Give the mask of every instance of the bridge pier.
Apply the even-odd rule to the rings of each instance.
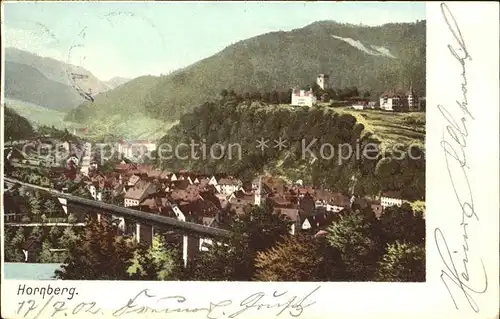
[[[189,260],[192,260],[199,251],[199,238],[197,238],[190,236],[185,235],[184,237],[183,235],[183,255],[184,267],[187,267]]]
[[[145,243],[150,247],[152,246],[154,235],[154,230],[152,226],[140,224],[141,223],[136,223],[136,229],[135,238],[139,244],[141,242]]]
[[[126,226],[124,217],[120,217],[113,215],[113,219],[117,219],[119,220],[118,225],[118,227],[122,233],[125,233],[126,229]]]
[[[133,227],[133,221],[131,227],[127,227],[125,219],[130,220],[141,220],[150,225],[155,225],[160,228],[172,228],[183,231],[182,245],[184,266],[187,266],[188,261],[196,255],[200,250],[200,242],[198,237],[204,238],[207,237],[217,240],[216,238],[223,237],[228,238],[232,233],[226,230],[208,227],[192,223],[187,223],[184,215],[176,205],[171,205],[177,218],[155,215],[128,208],[101,202],[100,200],[91,200],[53,190],[36,185],[29,184],[15,179],[4,177],[6,181],[18,184],[35,189],[39,189],[47,192],[57,198],[65,213],[69,215],[69,211],[80,221],[84,219],[87,215],[91,215],[91,218],[103,219],[104,215],[101,215],[104,211],[107,217],[109,213],[113,219],[118,219],[119,223],[118,225],[122,232],[129,233],[138,233],[138,241],[145,240],[152,241],[154,234],[154,228],[151,226],[144,228],[143,225]],[[194,236],[186,234],[196,234]],[[71,205],[71,209],[67,206]]]

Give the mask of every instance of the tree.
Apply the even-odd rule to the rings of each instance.
[[[382,249],[381,244],[381,240],[378,235],[377,223],[374,218],[361,211],[358,210],[354,211],[345,211],[328,229],[327,239],[330,245],[340,253],[342,262],[345,266],[346,276],[346,280],[361,281],[372,280],[376,265],[376,263],[380,257]]]
[[[30,237],[39,240],[40,242],[43,236],[43,229],[41,227],[37,226],[34,226],[32,230],[30,236]]]
[[[261,92],[255,91],[251,93],[251,99],[254,101],[261,101],[262,99],[262,94],[260,93]]]
[[[425,267],[425,248],[423,244],[417,244],[397,241],[387,245],[386,252],[379,264],[376,275],[376,279],[380,281],[403,282],[421,282],[425,281],[425,276],[426,272]]]
[[[31,214],[35,216],[37,216],[41,215],[42,209],[42,202],[40,196],[38,192],[36,192],[35,191],[34,196],[30,196],[28,200]]]
[[[118,235],[118,228],[110,223],[107,218],[101,218],[100,223],[94,218],[88,218],[85,233],[73,244],[68,248],[68,256],[61,270],[56,270],[56,277],[59,279],[82,280],[125,280],[131,278],[127,272],[132,260],[136,246],[134,241]]]
[[[172,279],[174,268],[175,270],[175,264],[172,252],[167,247],[164,238],[160,235],[155,235],[153,239],[152,245],[149,249],[145,249],[145,247],[141,247],[135,251],[131,264],[127,270],[128,274],[135,280],[167,280]]]
[[[258,252],[255,261],[256,273],[254,278],[259,281],[327,281],[335,278],[334,263],[333,257],[326,248],[321,239],[316,239],[311,236],[300,233],[294,236],[287,237],[284,241],[279,243],[266,251]]]
[[[66,227],[63,232],[62,235],[58,241],[54,242],[54,246],[57,246],[63,249],[67,249],[68,250],[76,244],[79,238],[79,237],[75,232],[73,228],[74,227]],[[66,256],[67,256],[67,252],[66,252],[61,255]],[[52,232],[52,228],[50,233],[49,234],[53,233]]]
[[[46,200],[44,204],[44,214],[47,216],[52,217],[57,216],[60,211],[61,211],[58,206],[54,201],[54,199],[50,198]]]
[[[203,252],[197,255],[184,271],[183,278],[190,280],[225,280],[250,281],[253,277],[255,273],[255,258],[258,252],[266,250],[270,248],[275,244],[283,240],[289,235],[289,231],[290,221],[280,214],[274,213],[271,206],[266,204],[264,207],[252,206],[247,207],[244,215],[236,218],[230,226],[229,229],[233,234],[229,240],[222,240],[213,244],[210,248],[208,252]]]
[[[42,248],[40,253],[38,256],[38,262],[43,263],[53,263],[54,261],[54,257],[51,251],[50,250],[52,247],[49,241],[45,240],[42,244]]]
[[[404,202],[401,207],[395,206],[387,207],[384,211],[380,218],[381,229],[386,243],[393,243],[397,241],[403,241],[415,244],[424,244],[425,240],[425,221],[422,216],[422,212],[414,212],[410,204]]]
[[[278,104],[280,103],[279,96],[278,92],[273,90],[270,95],[270,103],[273,104]]]
[[[25,242],[24,229],[21,227],[14,232],[12,232],[10,228],[5,228],[4,234],[5,238],[4,243],[5,253],[4,257],[6,262],[24,262],[24,255],[22,252],[21,245]]]

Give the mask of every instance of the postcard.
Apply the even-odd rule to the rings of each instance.
[[[126,317],[131,318],[328,318],[400,317],[498,318],[499,104],[498,3],[353,2],[180,2],[6,1],[2,3],[1,214],[2,318]]]

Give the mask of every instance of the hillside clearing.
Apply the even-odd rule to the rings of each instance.
[[[381,142],[383,147],[390,147],[398,144],[416,144],[424,146],[425,142],[425,112],[411,112],[407,113],[391,112],[376,110],[356,110],[345,107],[333,107],[334,110],[340,113],[345,113],[350,114],[355,117],[357,121],[365,126],[365,130],[373,133]]]

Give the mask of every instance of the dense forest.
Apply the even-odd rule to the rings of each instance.
[[[5,141],[26,139],[35,136],[35,131],[33,127],[29,121],[10,108],[5,105],[4,112],[4,135]]]
[[[406,204],[401,207],[390,207],[379,221],[370,209],[362,210],[346,210],[338,214],[323,238],[306,231],[295,235],[287,233],[291,221],[279,214],[272,214],[270,206],[258,207],[247,206],[245,215],[236,218],[230,226],[233,235],[219,245],[213,245],[208,252],[200,252],[184,269],[180,246],[167,240],[163,234],[157,233],[154,237],[152,245],[138,244],[133,238],[117,235],[117,226],[103,215],[100,223],[94,218],[87,218],[87,225],[83,231],[76,234],[67,229],[58,240],[65,249],[63,265],[54,274],[56,278],[70,280],[175,280],[236,281],[362,281],[417,282],[425,281],[425,222],[420,211],[414,211]],[[22,231],[18,230],[13,236],[12,244],[7,247],[9,251],[23,237]],[[43,248],[41,258],[50,258],[50,251]],[[51,229],[47,238],[53,238],[57,230]],[[44,247],[49,247],[49,243],[44,243]]]
[[[206,145],[207,155],[216,143],[223,145],[225,150],[216,156],[192,156],[184,159],[185,153],[175,157],[161,149],[154,154],[158,166],[172,170],[187,170],[204,172],[208,174],[223,173],[238,176],[244,180],[251,180],[256,173],[268,170],[275,174],[280,174],[287,178],[301,179],[316,186],[346,193],[352,188],[355,178],[355,192],[359,195],[375,195],[382,191],[402,191],[404,198],[417,200],[425,197],[425,160],[422,148],[415,147],[410,150],[404,145],[391,149],[377,148],[380,142],[349,114],[338,114],[333,107],[323,106],[310,108],[306,107],[295,108],[248,101],[237,104],[235,99],[228,98],[217,103],[206,103],[181,117],[179,124],[173,127],[167,135],[159,141],[158,145],[168,145],[175,149],[180,143]],[[261,138],[269,141],[269,146],[264,152],[256,146],[256,141]],[[288,141],[285,149],[274,148],[273,142],[281,139]],[[361,156],[354,150],[366,150],[368,156]],[[331,146],[326,151],[324,145]]]

